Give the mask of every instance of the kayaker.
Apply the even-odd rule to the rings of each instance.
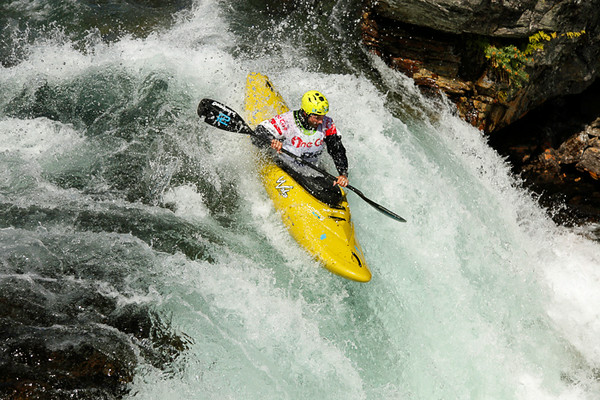
[[[280,154],[278,159],[280,166],[313,195],[319,199],[331,205],[339,204],[342,196],[339,186],[346,187],[348,183],[348,162],[345,149],[342,143],[341,138],[332,119],[326,115],[329,110],[329,103],[325,96],[316,90],[307,91],[302,97],[300,109],[284,113],[276,116],[259,124],[255,132],[259,137],[258,141],[270,141],[270,146],[280,153],[282,148],[313,164],[317,163],[325,147],[332,158],[339,174],[335,181],[331,181],[284,154]]]

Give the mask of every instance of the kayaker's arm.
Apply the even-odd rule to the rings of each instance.
[[[346,150],[342,143],[340,135],[330,135],[325,138],[325,142],[327,146],[327,151],[331,156],[338,171],[341,175],[348,176],[348,162],[346,154]]]

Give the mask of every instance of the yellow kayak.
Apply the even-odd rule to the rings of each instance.
[[[355,237],[355,231],[345,193],[340,206],[332,207],[319,201],[311,195],[289,175],[274,163],[267,163],[261,166],[261,179],[275,207],[280,213],[291,234],[297,242],[324,264],[327,269],[336,274],[348,279],[361,282],[368,282],[371,278],[371,273],[367,265],[361,248]],[[247,78],[245,103],[246,121],[254,129],[260,122],[289,110],[281,95],[274,88],[268,77],[259,73],[250,73]]]

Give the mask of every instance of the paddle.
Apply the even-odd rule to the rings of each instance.
[[[203,117],[205,122],[217,128],[222,130],[250,135],[269,143],[269,140],[258,136],[247,124],[239,114],[230,108],[217,101],[209,99],[202,99],[198,106],[198,116]],[[367,197],[358,189],[348,184],[346,188],[351,190],[373,207],[387,216],[401,222],[406,222],[406,220],[395,213],[378,204]],[[318,167],[304,160],[300,157],[282,148],[281,152],[287,155],[327,177],[335,181],[337,178]]]

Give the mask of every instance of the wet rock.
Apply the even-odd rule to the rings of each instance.
[[[596,180],[600,179],[600,140],[598,136],[600,135],[600,117],[589,125],[582,131],[572,136],[562,143],[556,152],[557,156],[557,163],[567,165],[574,165],[578,170],[587,174],[592,178]]]
[[[588,135],[583,134],[579,133],[574,135],[561,144],[558,150],[559,161],[563,164],[571,164],[576,163],[580,160],[585,150],[588,146],[587,142],[589,141]]]
[[[539,155],[535,161],[531,163],[528,167],[524,169],[525,172],[536,175],[536,181],[540,184],[553,184],[562,181],[561,167],[558,159],[557,158],[557,152],[553,149],[548,149]]]
[[[2,338],[2,355],[0,359],[0,366],[3,371],[0,389],[1,398],[22,399],[57,399],[61,398],[94,399],[102,398],[109,399],[119,398],[126,393],[126,384],[132,381],[136,358],[132,348],[125,346],[123,340],[114,333],[107,330],[102,333],[96,332],[87,338],[77,328],[66,326],[46,327],[43,333],[37,328],[23,326],[11,327],[5,325],[3,331],[11,336]],[[50,336],[51,331],[56,331]]]
[[[600,179],[600,146],[597,145],[586,149],[583,153],[581,160],[577,164],[577,168],[588,173],[593,179],[598,180]]]
[[[587,18],[586,12],[592,9],[592,2],[583,2],[579,1],[567,2],[560,0],[520,0],[498,1],[464,0],[378,0],[374,5],[381,15],[406,23],[423,26],[450,33],[475,33],[485,35],[509,37],[519,37],[536,30],[558,30],[568,24],[582,24]]]
[[[579,96],[570,96],[554,100],[532,113],[513,125],[491,135],[489,143],[511,162],[514,172],[522,177],[525,185],[537,193],[540,203],[549,210],[552,217],[561,224],[570,225],[593,222],[600,222],[600,182],[598,182],[600,145],[600,118],[594,116],[600,113],[600,93],[597,88],[600,84],[596,84]]]
[[[185,335],[173,332],[168,319],[156,312],[152,302],[129,301],[129,299],[147,294],[148,284],[143,280],[153,259],[147,249],[136,240],[115,240],[116,236],[80,232],[71,234],[61,231],[52,234],[44,230],[28,231],[23,229],[5,228],[0,231],[0,375],[0,399],[118,399],[125,395],[140,363],[147,363],[159,369],[169,370],[179,355],[186,350],[189,340]]]

